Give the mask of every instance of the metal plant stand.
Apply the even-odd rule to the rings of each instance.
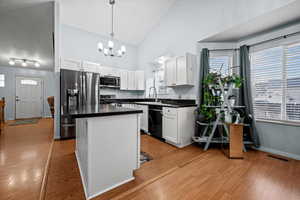
[[[204,126],[204,130],[201,136],[199,137],[193,137],[193,141],[200,143],[205,143],[204,150],[206,151],[209,147],[211,143],[229,143],[229,134],[228,128],[222,117],[223,116],[225,111],[231,113],[233,108],[243,108],[246,106],[231,106],[229,102],[229,98],[232,94],[233,86],[233,84],[230,84],[228,88],[225,88],[223,84],[222,83],[220,78],[218,78],[218,82],[219,88],[216,90],[220,90],[223,95],[224,99],[223,103],[219,106],[204,105],[207,107],[216,109],[217,116],[215,121],[213,122],[205,123],[197,121],[196,123],[201,126]],[[219,138],[215,138],[215,132],[218,126],[218,125],[222,125],[224,127],[225,133],[226,134],[222,134]],[[244,146],[244,150],[245,152],[245,148]]]

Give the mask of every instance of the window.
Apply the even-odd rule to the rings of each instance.
[[[30,80],[24,79],[25,80],[21,80],[21,84],[24,85],[38,85],[38,82],[34,80]]]
[[[282,46],[251,53],[251,72],[252,90],[255,117],[258,119],[275,120],[300,121],[300,44],[296,45],[290,46]]]
[[[4,74],[0,74],[0,87],[5,87],[5,75]]]
[[[212,72],[221,72],[222,75],[228,75],[232,73],[232,57],[230,56],[210,56],[209,61],[210,68],[209,71]]]

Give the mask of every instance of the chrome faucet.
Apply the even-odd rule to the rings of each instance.
[[[153,88],[154,94],[155,102],[158,102],[158,96],[157,91],[155,86],[151,86],[153,87],[150,87],[149,92],[149,98],[151,98],[151,91]]]

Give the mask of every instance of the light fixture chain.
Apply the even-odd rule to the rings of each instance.
[[[112,39],[114,36],[114,7],[115,1],[114,0],[110,0],[111,8],[111,35]]]

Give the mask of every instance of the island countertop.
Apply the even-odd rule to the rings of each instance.
[[[105,104],[99,104],[97,105],[90,105],[82,106],[79,108],[75,108],[70,110],[69,113],[71,117],[78,118],[100,117],[103,116],[123,115],[126,114],[134,114],[141,113],[144,111],[136,109],[132,109],[121,107]]]

